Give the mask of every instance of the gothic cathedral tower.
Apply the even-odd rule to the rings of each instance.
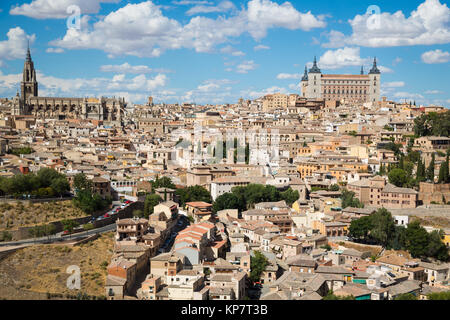
[[[27,99],[30,97],[38,97],[38,85],[36,77],[36,72],[34,68],[34,64],[31,58],[30,50],[28,45],[26,60],[24,64],[23,75],[23,79],[21,83],[21,97],[23,105],[27,105]]]

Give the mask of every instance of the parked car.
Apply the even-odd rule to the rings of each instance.
[[[110,215],[111,214],[107,213],[102,217],[107,218],[111,217],[110,216]]]
[[[64,230],[62,234],[63,235],[68,235],[69,233],[69,231],[68,230]]]

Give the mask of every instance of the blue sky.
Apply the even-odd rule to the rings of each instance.
[[[41,96],[125,96],[130,102],[143,103],[150,94],[159,102],[234,103],[240,98],[251,99],[273,92],[299,93],[299,82],[305,66],[316,55],[323,73],[359,73],[362,64],[368,70],[375,55],[382,70],[382,94],[395,101],[412,100],[420,104],[434,104],[450,106],[449,82],[450,48],[450,8],[445,0],[410,0],[388,1],[340,0],[300,1],[257,0],[245,1],[213,0],[133,1],[121,0],[2,0],[0,10],[0,97],[12,97],[17,90],[28,40],[31,44],[32,56],[37,69]],[[73,5],[80,9],[80,20],[79,29],[68,29],[67,21],[70,14],[66,9]],[[367,12],[370,5],[375,5],[375,11]]]

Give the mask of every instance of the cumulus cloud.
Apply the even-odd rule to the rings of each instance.
[[[70,13],[67,12],[68,7],[74,5],[79,7],[82,14],[94,14],[99,12],[101,3],[117,3],[121,0],[34,0],[30,3],[14,7],[10,10],[10,15],[21,15],[37,19],[63,19],[69,17]]]
[[[328,69],[330,70],[339,69],[346,67],[358,67],[363,66],[366,71],[372,68],[373,61],[373,57],[362,58],[360,54],[360,47],[345,47],[339,49],[326,51],[320,58],[318,62],[319,68]],[[378,65],[379,70],[383,73],[393,73],[394,71],[387,67],[382,65]],[[311,67],[312,63],[310,61],[306,66]]]
[[[439,94],[443,93],[442,91],[438,90],[428,90],[424,92],[426,93],[424,94]]]
[[[262,38],[267,34],[267,29],[279,27],[294,30],[310,30],[314,28],[321,28],[326,25],[322,18],[314,16],[311,12],[304,13],[298,12],[289,2],[279,5],[269,0],[250,0],[247,9],[243,8],[235,14],[229,17],[220,17],[213,19],[200,16],[193,17],[188,23],[184,25],[178,21],[167,17],[162,13],[161,8],[150,1],[134,4],[129,4],[109,14],[88,28],[74,29],[68,29],[63,38],[52,41],[52,46],[68,49],[98,49],[107,52],[111,57],[119,55],[131,55],[141,57],[158,57],[166,50],[172,50],[184,48],[193,49],[197,52],[212,52],[216,46],[227,42],[248,32],[256,41]]]
[[[50,48],[52,47],[46,49],[47,54],[48,53],[63,53],[64,51],[64,49],[60,48]]]
[[[263,45],[258,45],[254,47],[255,52],[256,51],[265,50],[269,50],[270,48],[269,46]]]
[[[186,15],[195,15],[201,13],[207,13],[226,12],[232,10],[236,8],[234,4],[230,1],[221,1],[218,5],[214,6],[208,5],[201,4],[203,5],[197,5],[187,11]]]
[[[334,50],[329,50],[324,53],[320,58],[318,62],[320,67],[326,69],[338,69],[343,67],[352,66],[360,66],[365,64],[369,62],[369,59],[362,59],[360,56],[360,48],[345,47],[345,48]]]
[[[110,72],[128,74],[146,74],[156,72],[166,73],[171,72],[170,70],[162,69],[153,69],[147,66],[143,65],[141,65],[133,66],[128,63],[124,63],[120,65],[102,65],[99,69],[103,72]]]
[[[223,103],[225,99],[230,99],[232,96],[232,84],[237,83],[233,81],[228,79],[220,79],[218,80],[214,79],[212,80],[208,80],[199,85],[196,89],[187,91],[181,98],[185,101],[208,104],[215,103],[213,104]]]
[[[128,78],[123,74],[119,74],[115,75],[111,78],[102,77],[92,78],[75,78],[69,79],[50,76],[43,73],[38,70],[37,77],[42,95],[55,96],[78,96],[82,97],[87,96],[117,96],[116,92],[124,91],[135,94],[149,95],[150,92],[159,92],[166,86],[168,79],[166,75],[162,74],[158,74],[153,77],[148,77],[143,74]],[[5,75],[0,72],[0,93],[12,93],[19,88],[22,74],[15,74]]]
[[[386,82],[382,83],[382,87],[385,88],[396,88],[403,87],[405,86],[405,82],[401,81],[396,81],[392,82]]]
[[[261,90],[245,90],[241,92],[241,96],[248,97],[252,99],[259,98],[269,94],[281,93],[284,94],[289,94],[288,90],[285,88],[274,86],[269,88]]]
[[[438,0],[425,0],[416,10],[412,11],[409,17],[405,17],[405,15],[402,11],[398,11],[392,14],[386,12],[375,15],[357,15],[348,22],[352,28],[352,34],[348,36],[341,32],[333,30],[328,33],[329,42],[323,45],[325,47],[340,47],[348,45],[356,45],[370,47],[387,47],[400,46],[423,45],[444,44],[450,42],[450,31],[449,27],[450,17],[450,10],[445,3],[443,4]]]
[[[19,27],[15,27],[10,29],[6,35],[8,40],[0,41],[0,64],[4,60],[24,59],[26,54],[28,40],[32,44],[36,39],[35,35],[27,35],[23,29]]]
[[[233,56],[245,56],[245,53],[241,51],[237,50],[231,46],[229,45],[220,50],[221,53],[229,54]]]
[[[450,61],[450,53],[439,49],[431,51],[430,51],[423,53],[421,57],[423,62],[428,64],[432,64],[445,63]]]
[[[242,74],[247,74],[249,71],[254,70],[259,66],[252,60],[248,60],[250,61],[245,61],[238,65],[236,69],[236,72]]]
[[[283,73],[279,73],[276,78],[279,80],[296,79],[301,79],[302,77],[302,75],[300,74],[293,74]]]
[[[421,94],[405,92],[398,92],[394,94],[394,97],[404,99],[422,99],[424,98]]]

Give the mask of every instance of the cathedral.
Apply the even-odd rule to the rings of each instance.
[[[302,92],[302,96],[306,98],[316,99],[335,100],[337,101],[344,100],[348,102],[362,103],[371,102],[376,102],[380,101],[381,73],[377,66],[376,58],[374,58],[373,67],[366,76],[362,66],[361,73],[357,75],[327,74],[322,74],[317,64],[316,58],[314,58],[313,67],[308,71],[306,67],[304,75],[301,81]]]
[[[11,110],[10,112],[12,116],[26,115],[33,116],[39,119],[56,119],[60,120],[71,119],[81,119],[107,121],[113,123],[120,123],[123,115],[126,104],[124,99],[106,98],[74,98],[40,97],[38,94],[38,84],[33,61],[30,53],[30,49],[28,48],[23,71],[23,78],[21,82],[20,91],[11,103]]]

